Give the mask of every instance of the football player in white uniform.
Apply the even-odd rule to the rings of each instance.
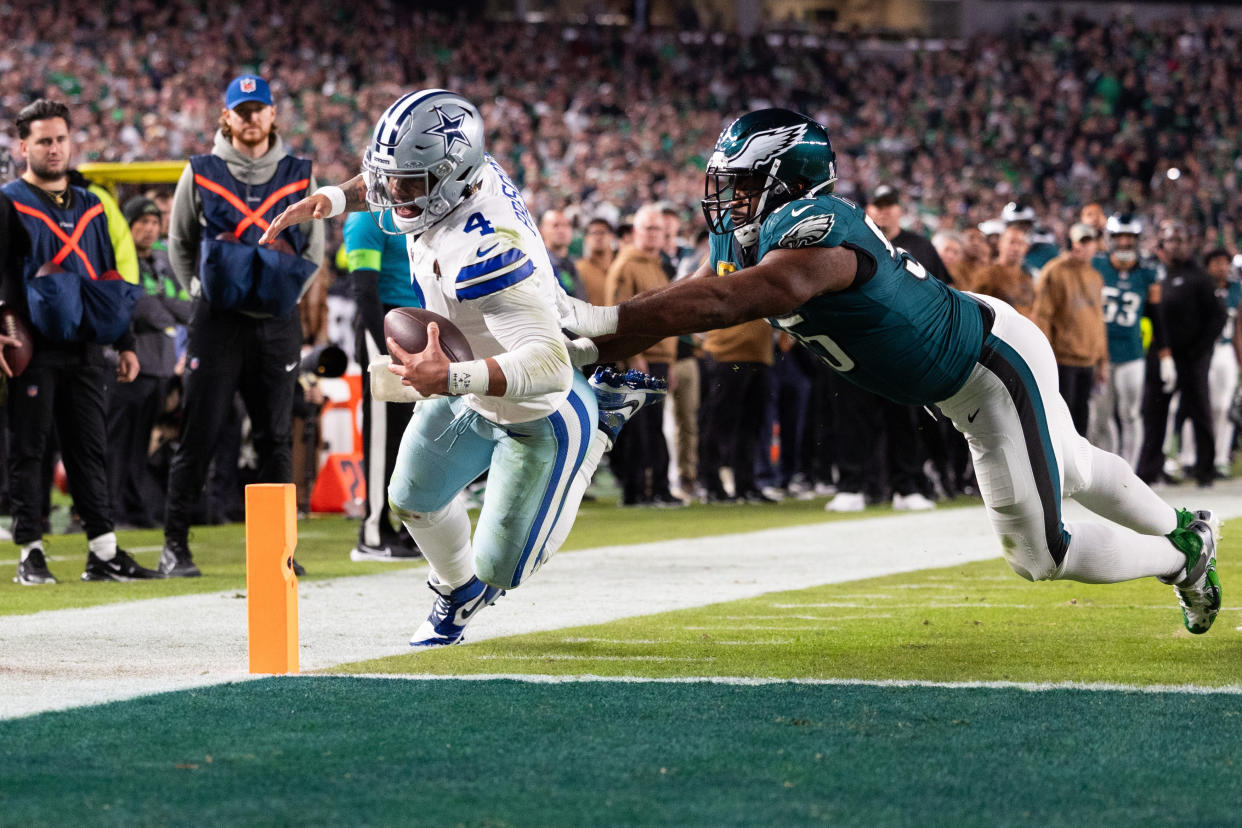
[[[598,376],[589,383],[573,365],[556,315],[558,284],[538,230],[518,191],[496,161],[485,153],[482,117],[472,104],[452,92],[432,88],[407,94],[391,105],[377,123],[360,175],[338,188],[327,187],[285,211],[268,229],[265,239],[289,224],[367,208],[380,215],[379,227],[393,226],[407,237],[412,273],[416,274],[428,309],[452,320],[469,340],[474,360],[451,363],[440,348],[437,326],[429,326],[427,348],[411,355],[389,338],[389,352],[402,361],[390,370],[421,399],[404,435],[388,491],[392,511],[400,517],[431,566],[430,587],[437,596],[431,612],[409,643],[422,647],[457,643],[476,612],[525,580],[557,550],[566,537],[595,468],[626,419],[643,405],[662,399],[663,385],[639,374]],[[485,470],[489,471],[487,491],[473,540],[466,509],[458,493]],[[373,372],[373,388],[385,379]]]

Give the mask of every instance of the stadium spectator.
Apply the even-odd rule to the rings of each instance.
[[[545,211],[541,217],[539,228],[550,257],[554,271],[563,290],[570,295],[579,298],[586,299],[585,287],[573,260],[569,257],[569,250],[573,237],[572,225],[563,211],[553,209]]]
[[[1098,249],[1097,231],[1091,224],[1077,223],[1070,228],[1071,249],[1044,264],[1034,303],[1033,318],[1050,342],[1057,367],[1059,389],[1068,406],[1075,428],[1081,436],[1087,434],[1091,394],[1096,384],[1107,384],[1108,361],[1107,336],[1103,312],[1103,278],[1091,263]]]
[[[286,207],[316,190],[310,161],[289,155],[275,127],[276,111],[268,82],[256,75],[240,75],[229,82],[211,155],[192,156],[176,187],[171,221],[170,256],[177,280],[194,297],[184,379],[184,413],[178,446],[171,464],[161,571],[172,578],[200,576],[187,541],[193,509],[202,492],[214,446],[236,392],[240,392],[250,417],[252,438],[259,457],[259,482],[292,482],[292,409],[302,335],[296,303],[324,258],[323,226],[290,227],[272,249],[256,246],[268,222]],[[258,284],[248,283],[253,272]]]
[[[386,233],[371,214],[357,211],[345,219],[344,244],[355,295],[355,357],[360,366],[368,366],[378,356],[387,354],[384,327],[384,315],[398,307],[425,307],[421,288],[411,276],[405,236],[397,234],[389,221]],[[417,546],[404,528],[394,529],[387,497],[387,484],[393,473],[401,440],[414,409],[414,403],[377,402],[372,399],[369,382],[362,382],[362,404],[363,467],[365,472],[367,496],[356,546],[351,551],[351,560],[407,560],[418,556]]]
[[[623,506],[677,506],[683,503],[671,494],[668,478],[670,458],[662,426],[662,412],[649,407],[635,414],[620,435],[614,448],[620,464]],[[649,203],[638,210],[633,220],[634,244],[621,250],[609,269],[604,302],[614,304],[646,290],[668,284],[670,280],[661,259],[667,231],[660,206]],[[676,339],[660,340],[626,362],[626,367],[645,372],[659,379],[667,379],[675,355]]]
[[[36,276],[113,301],[106,318],[64,318],[59,298],[27,292],[35,354],[22,376],[8,379],[8,411],[13,541],[21,548],[16,581],[27,586],[57,582],[47,566],[42,540],[43,457],[53,425],[58,435],[71,493],[87,536],[88,554],[82,581],[149,579],[159,577],[117,546],[106,474],[106,412],[109,363],[98,340],[113,341],[118,354],[114,371],[117,381],[128,384],[138,376],[140,367],[128,321],[135,289],[122,281],[95,281],[115,269],[115,256],[103,207],[93,194],[68,182],[72,151],[70,110],[64,104],[41,99],[22,109],[15,120],[20,153],[27,163],[22,177],[2,187],[19,214],[30,244],[20,275],[28,283]]]
[[[157,518],[151,511],[151,504],[162,499],[153,495],[148,463],[152,431],[165,402],[177,363],[176,339],[179,327],[189,322],[190,299],[176,282],[166,251],[155,249],[161,226],[161,213],[155,201],[137,195],[125,203],[123,213],[133,240],[142,296],[134,306],[132,318],[136,352],[141,366],[138,376],[131,382],[118,384],[111,389],[108,408],[108,476],[114,515],[119,523],[140,528],[157,526]]]
[[[1028,249],[1027,232],[1018,225],[1004,228],[999,238],[997,258],[993,264],[979,270],[973,291],[979,293],[1001,299],[1030,319],[1033,312],[1035,296],[1034,282],[1030,272],[1022,265]]]
[[[583,258],[579,259],[575,264],[583,285],[586,300],[593,304],[600,305],[604,304],[608,270],[616,254],[616,236],[610,223],[602,218],[593,218],[587,222],[583,238]]]

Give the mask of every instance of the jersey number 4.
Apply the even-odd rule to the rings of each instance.
[[[481,212],[474,212],[468,219],[462,231],[468,233],[478,230],[483,236],[495,233],[493,226],[486,220]]]

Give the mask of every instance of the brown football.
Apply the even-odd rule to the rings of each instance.
[[[384,320],[384,333],[409,353],[419,353],[426,349],[427,343],[427,325],[434,321],[439,327],[441,348],[451,362],[467,361],[473,359],[471,348],[465,336],[456,325],[445,317],[425,309],[417,308],[397,308],[387,313]]]
[[[7,345],[3,346],[3,356],[13,375],[18,376],[26,369],[33,355],[33,341],[30,333],[24,321],[12,308],[5,306],[0,306],[0,329],[5,335],[18,339],[21,344],[14,346]]]

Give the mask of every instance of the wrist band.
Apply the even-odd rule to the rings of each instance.
[[[333,185],[328,185],[318,189],[317,192],[323,195],[329,199],[331,207],[327,217],[335,217],[345,212],[346,204],[346,196],[344,192],[340,187]]]
[[[450,363],[448,370],[448,394],[455,396],[470,394],[485,395],[487,390],[489,378],[489,370],[485,360],[476,360],[468,362],[458,362]]]

